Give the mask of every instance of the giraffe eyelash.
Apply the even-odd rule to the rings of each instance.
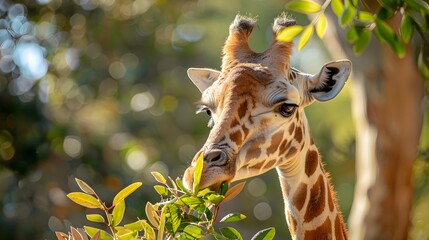
[[[203,112],[208,113],[206,114],[210,116],[210,119],[207,126],[210,128],[212,128],[214,124],[214,121],[212,116],[211,115],[211,111],[207,106],[203,105],[198,105],[197,108],[196,114],[202,113]]]

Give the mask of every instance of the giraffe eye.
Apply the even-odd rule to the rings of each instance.
[[[280,114],[284,117],[289,117],[296,111],[297,105],[294,104],[284,103],[282,104],[281,104],[278,110]]]

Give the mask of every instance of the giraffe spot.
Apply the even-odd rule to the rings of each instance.
[[[294,138],[299,142],[297,143],[301,143],[302,139],[303,139],[303,135],[302,128],[299,126],[298,126],[295,131],[295,134]]]
[[[270,161],[264,166],[264,169],[271,169],[274,165],[276,162],[276,160],[274,159]]]
[[[241,146],[243,140],[242,135],[240,131],[241,130],[238,130],[230,134],[230,137],[231,141],[235,142],[237,146]]]
[[[316,170],[319,163],[319,157],[318,152],[313,150],[309,150],[308,152],[307,150],[305,165],[305,172],[308,177],[312,176]]]
[[[234,117],[232,121],[231,120],[230,128],[232,128],[239,125],[240,124],[238,119]]]
[[[345,236],[343,230],[342,226],[341,221],[338,215],[337,214],[335,221],[335,235],[337,240],[341,240],[346,238],[343,237]]]
[[[293,122],[289,127],[288,131],[291,136],[295,128],[295,124]]]
[[[284,133],[282,132],[284,131],[279,131],[272,136],[271,140],[271,144],[267,149],[267,155],[271,155],[271,154],[275,153],[275,152],[278,148],[283,138]]]
[[[258,148],[251,148],[247,151],[246,156],[246,160],[254,159],[258,158],[261,154],[261,150]]]
[[[261,169],[262,165],[263,167],[264,162],[262,161],[258,163],[249,167],[252,169],[256,169],[257,170]]]
[[[283,155],[289,148],[291,145],[291,141],[285,140],[284,140],[280,146],[279,148],[280,150],[279,155]]]
[[[287,212],[289,230],[291,235],[294,236],[296,234],[296,230],[297,222],[290,212]]]
[[[245,101],[241,103],[238,109],[238,114],[239,118],[243,118],[247,112],[247,101]]]
[[[331,239],[333,238],[332,233],[331,221],[330,220],[328,216],[325,221],[318,227],[315,229],[310,231],[306,231],[304,237],[305,240],[312,240],[316,239],[321,240],[326,240]]]
[[[297,209],[299,211],[302,209],[305,203],[307,195],[307,184],[303,183],[300,183],[295,192],[293,198],[293,204]]]
[[[325,198],[326,190],[325,183],[324,179],[322,175],[319,175],[318,179],[310,190],[310,197],[304,217],[304,222],[309,222],[313,219],[318,216],[324,211],[325,205]]]
[[[285,159],[287,159],[296,154],[297,152],[297,148],[293,147],[291,147],[287,153],[285,157],[287,158]]]

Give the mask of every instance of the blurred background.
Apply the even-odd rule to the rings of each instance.
[[[18,1],[0,0],[0,235],[2,239],[54,239],[54,231],[68,231],[70,225],[81,227],[86,223],[84,209],[68,199],[65,194],[79,190],[73,178],[78,177],[90,184],[105,201],[110,201],[119,190],[134,181],[142,181],[144,185],[127,200],[126,222],[144,217],[144,203],[160,200],[153,188],[154,180],[149,172],[156,171],[175,178],[181,176],[197,150],[202,146],[208,133],[207,116],[195,114],[195,102],[199,97],[199,92],[186,77],[188,67],[209,67],[219,69],[221,64],[220,54],[223,43],[227,36],[229,24],[237,13],[247,14],[258,17],[258,26],[249,40],[254,51],[263,51],[272,41],[271,21],[284,10],[285,0],[268,1],[258,0],[223,1],[147,0],[36,0]],[[315,142],[320,149],[338,195],[340,205],[346,220],[349,214],[353,198],[355,179],[355,128],[352,115],[350,90],[354,82],[350,82],[336,99],[327,103],[316,103],[307,109],[307,115]],[[277,230],[276,239],[290,239],[284,216],[284,208],[276,173],[272,171],[264,175],[248,180],[245,189],[238,198],[224,206],[224,211],[242,212],[249,218],[235,225],[247,239],[261,229],[274,226]],[[411,237],[416,240],[429,235],[429,162],[426,155],[420,154],[415,164],[415,193]],[[324,63],[331,60],[321,41],[313,38],[303,51],[295,50],[292,59],[293,66],[306,72],[317,73]],[[295,16],[302,25],[309,21],[305,18]]]

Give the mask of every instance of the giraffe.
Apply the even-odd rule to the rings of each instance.
[[[329,175],[325,170],[318,150],[311,137],[307,120],[303,109],[315,101],[326,101],[332,99],[340,92],[351,72],[351,61],[341,60],[325,64],[317,75],[307,74],[290,67],[290,59],[293,43],[277,41],[276,37],[283,28],[296,24],[284,14],[275,19],[273,27],[274,41],[268,49],[261,53],[255,53],[249,48],[248,39],[257,20],[238,14],[230,26],[229,35],[224,45],[221,71],[205,68],[188,68],[188,76],[202,94],[197,112],[206,112],[210,117],[211,130],[205,144],[195,156],[191,164],[184,173],[183,180],[186,187],[191,188],[196,160],[200,154],[204,153],[204,166],[199,186],[217,189],[223,181],[231,182],[256,176],[275,168],[278,174],[285,206],[286,221],[293,239],[347,239],[347,230],[336,199],[336,195],[331,184]]]

